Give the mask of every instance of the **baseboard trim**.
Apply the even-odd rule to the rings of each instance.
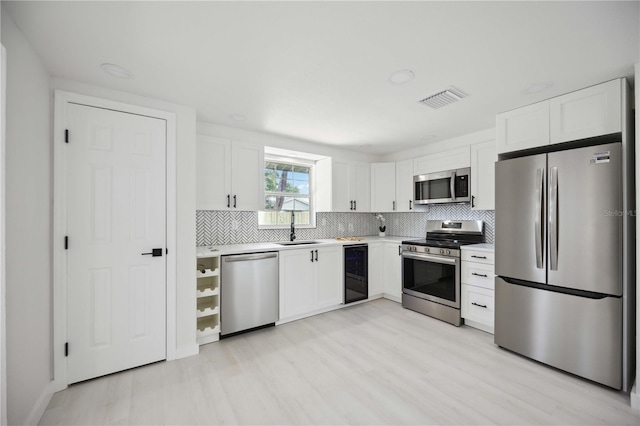
[[[177,347],[175,354],[176,355],[175,359],[179,359],[188,357],[193,356],[199,354],[199,346],[198,344],[194,344],[186,347],[178,348]]]
[[[640,411],[640,395],[639,390],[637,386],[637,382],[636,382],[633,387],[630,393],[630,406],[634,409],[638,411]]]
[[[397,296],[386,293],[384,293],[383,296],[383,298],[399,303],[401,303],[401,296]]]
[[[59,385],[54,381],[50,381],[44,388],[30,412],[29,415],[24,424],[29,425],[37,425],[42,417],[45,411],[49,404],[54,393],[58,391]]]

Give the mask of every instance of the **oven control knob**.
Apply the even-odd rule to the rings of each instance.
[[[447,255],[450,255],[450,250],[447,249],[446,252]]]
[[[429,247],[428,249],[427,247],[425,250],[426,253],[429,253],[430,251]]]
[[[444,249],[440,249],[440,254],[444,254],[445,252],[445,250]]]

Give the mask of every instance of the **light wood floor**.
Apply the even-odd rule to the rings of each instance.
[[[640,415],[629,407],[628,396],[546,367],[496,347],[492,335],[467,327],[458,328],[408,310],[391,301],[377,300],[291,323],[231,338],[202,347],[199,356],[151,365],[72,386],[54,396],[40,424],[326,424],[518,424],[609,425],[640,424]]]

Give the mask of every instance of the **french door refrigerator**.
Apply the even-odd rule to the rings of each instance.
[[[622,388],[623,326],[623,310],[622,171],[621,142],[503,160],[496,163],[496,220],[495,343],[499,346],[560,369],[617,389]]]

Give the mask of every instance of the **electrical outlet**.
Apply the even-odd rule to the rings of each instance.
[[[343,232],[345,231],[345,228],[343,223],[339,223],[338,226],[338,231]]]
[[[232,220],[231,223],[231,227],[233,231],[237,231],[239,228],[239,221],[237,220]]]
[[[351,222],[350,224],[349,222],[348,227],[349,232],[354,232],[354,226]]]

